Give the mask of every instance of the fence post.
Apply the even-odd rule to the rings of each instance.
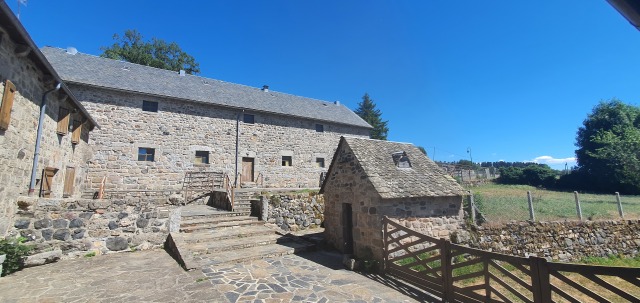
[[[440,253],[441,255],[442,278],[443,286],[443,302],[453,302],[453,291],[451,255],[451,243],[442,237],[439,242],[441,249]]]
[[[475,224],[476,226],[476,219],[475,202],[474,197],[472,192],[470,191],[469,190],[470,198],[470,205],[471,211],[470,209],[471,214],[471,218],[474,226]]]
[[[582,221],[583,219],[580,202],[578,192],[576,191],[574,191],[575,202],[576,204],[576,209],[579,220]]]
[[[551,293],[550,276],[546,258],[534,257],[529,257],[530,263],[530,267],[532,287],[532,291],[535,303],[542,303],[551,302]]]
[[[618,207],[619,214],[621,218],[624,218],[624,215],[622,206],[619,192],[615,192],[616,198],[617,203]]]
[[[529,211],[530,219],[531,221],[535,221],[535,215],[533,206],[533,202],[532,198],[531,193],[530,191],[527,191],[527,195],[528,201]]]
[[[382,220],[383,222],[383,231],[382,229],[383,237],[383,273],[387,274],[386,273],[388,268],[389,257],[388,252],[388,245],[387,241],[388,233],[388,220],[387,216],[384,216]]]

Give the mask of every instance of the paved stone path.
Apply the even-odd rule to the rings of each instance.
[[[395,281],[372,275],[368,277],[343,269],[339,255],[326,252],[313,252],[241,263],[205,267],[200,271],[185,272],[164,250],[133,252],[64,261],[39,267],[29,268],[6,277],[0,278],[0,302],[293,302],[430,302],[434,300]]]

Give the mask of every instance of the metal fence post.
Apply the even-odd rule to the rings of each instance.
[[[527,195],[528,201],[529,211],[530,219],[531,221],[535,221],[535,215],[533,206],[533,202],[532,198],[531,193],[530,191],[527,191]]]
[[[574,191],[575,202],[576,204],[576,209],[579,220],[582,221],[583,219],[581,207],[578,192],[576,191]]]
[[[622,206],[619,192],[615,192],[616,198],[619,214],[621,218],[624,218],[624,215]]]

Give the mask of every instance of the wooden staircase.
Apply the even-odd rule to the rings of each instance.
[[[209,265],[237,262],[291,254],[312,249],[314,245],[289,235],[283,235],[277,231],[266,226],[255,217],[248,216],[245,211],[235,211],[231,212],[213,209],[203,205],[190,205],[183,208],[179,232],[171,233],[167,240],[167,246],[185,269],[189,270]]]

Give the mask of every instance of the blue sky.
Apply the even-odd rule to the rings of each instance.
[[[38,46],[76,47],[80,52],[99,55],[101,46],[112,45],[112,34],[135,28],[147,38],[155,37],[176,42],[199,61],[202,76],[258,87],[268,83],[271,90],[342,103],[353,109],[367,91],[389,122],[389,139],[424,146],[431,157],[441,161],[469,159],[468,147],[474,161],[530,161],[545,156],[554,159],[552,167],[564,169],[565,158],[574,157],[576,131],[586,116],[599,101],[616,98],[637,106],[640,99],[640,33],[603,0],[595,1],[564,0],[560,1],[375,1],[296,1],[292,0],[254,1],[120,1],[56,1],[30,0],[21,9],[21,20]],[[8,0],[8,4],[17,13],[17,1]]]

